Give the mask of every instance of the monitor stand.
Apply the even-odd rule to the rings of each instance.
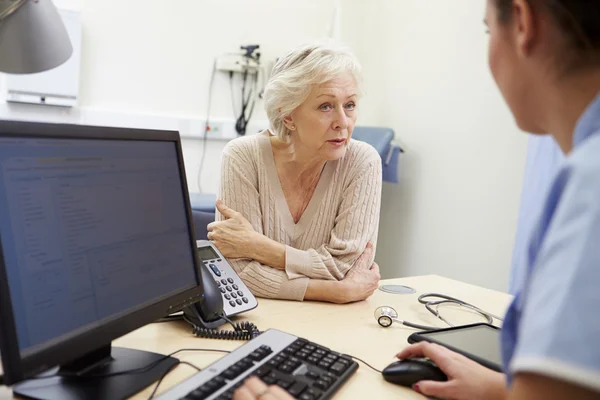
[[[37,400],[108,400],[125,399],[130,397],[157,381],[165,374],[179,363],[179,359],[145,351],[114,347],[109,345],[87,355],[68,365],[51,370],[35,378],[13,386],[13,391],[15,395]],[[131,371],[135,371],[116,376],[104,377],[109,374]],[[39,379],[46,376],[50,376],[45,379]]]

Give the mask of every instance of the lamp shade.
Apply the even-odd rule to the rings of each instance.
[[[73,48],[66,29],[58,11],[50,0],[26,0],[22,6],[4,19],[0,21],[0,71],[13,74],[24,74],[42,72],[56,67],[67,61],[73,53]],[[11,1],[5,0],[0,0],[0,12]]]

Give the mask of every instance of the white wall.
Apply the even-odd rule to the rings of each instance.
[[[482,21],[484,1],[462,0],[343,0],[342,38],[354,45],[365,70],[366,96],[360,107],[359,123],[393,127],[407,153],[401,157],[401,184],[384,186],[380,237],[377,258],[386,277],[435,273],[497,289],[506,289],[525,154],[525,136],[518,132],[489,74],[486,63],[487,39]],[[95,123],[151,124],[161,128],[188,129],[191,122],[204,117],[213,56],[236,49],[241,43],[261,43],[263,60],[271,60],[291,47],[327,34],[335,2],[323,0],[179,0],[171,5],[159,0],[54,0],[59,5],[82,10],[83,42],[80,108],[70,112],[45,109],[45,119],[70,119],[82,113]],[[213,192],[217,189],[220,155],[224,142],[210,141],[202,179],[204,191]],[[203,142],[184,138],[184,154],[191,190],[196,190],[196,174]],[[223,76],[216,80],[213,113],[215,117],[232,117],[227,78]],[[0,103],[0,118],[40,114],[40,108],[8,107]],[[254,119],[260,124],[265,118],[261,103]],[[143,114],[159,114],[163,118],[145,118]]]
[[[58,7],[80,10],[82,14],[83,38],[79,108],[74,110],[51,109],[33,106],[7,105],[0,101],[0,119],[21,118],[148,127],[154,124],[157,128],[185,130],[191,123],[199,130],[203,125],[198,121],[206,116],[207,96],[214,57],[227,52],[236,52],[241,44],[260,44],[263,61],[268,64],[285,51],[299,44],[327,35],[335,4],[333,0],[179,0],[172,3],[159,0],[53,0]],[[233,118],[228,74],[218,74],[214,86],[211,118]],[[225,142],[209,141],[202,180],[204,192],[216,192],[220,154]],[[202,141],[183,139],[186,168],[191,190],[196,190],[197,173],[202,147]],[[261,101],[256,106],[251,129],[267,125]],[[4,86],[0,79],[0,90]]]
[[[501,290],[506,290],[525,160],[526,136],[517,129],[510,113],[496,87],[487,66],[487,37],[483,23],[485,1],[407,0],[371,0],[355,4],[354,23],[345,19],[345,24],[356,25],[362,22],[362,33],[353,39],[363,60],[371,97],[378,100],[369,104],[369,117],[378,119],[381,125],[392,127],[408,152],[401,156],[401,184],[385,186],[383,192],[381,227],[377,257],[385,276],[401,276],[434,273]],[[367,19],[363,15],[376,16]]]

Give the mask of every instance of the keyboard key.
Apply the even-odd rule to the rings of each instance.
[[[262,378],[267,375],[271,372],[271,368],[267,365],[263,365],[252,373],[260,378]]]
[[[292,344],[299,345],[301,348],[309,343],[306,339],[299,338]]]
[[[330,372],[328,372],[323,375],[324,376],[328,377],[335,381],[335,380],[339,378],[338,377],[332,373]]]
[[[233,284],[232,286],[234,290],[239,290],[239,288],[237,284]]]
[[[284,389],[288,389],[292,384],[292,383],[281,380],[278,380],[275,384],[283,388]]]
[[[346,369],[347,369],[347,365],[344,364],[338,361],[339,362],[334,363],[330,368],[330,371],[339,376],[339,375],[343,374]]]
[[[309,363],[316,364],[319,362],[319,358],[314,356],[311,356],[307,358],[307,360]]]
[[[241,369],[236,367],[235,364],[234,365],[225,370],[221,375],[223,377],[227,379],[228,380],[233,380],[242,373]]]
[[[233,307],[237,306],[236,305],[235,301],[231,300],[230,299],[229,304]]]
[[[232,278],[228,278],[227,281],[232,284],[234,283],[234,280]]]
[[[329,387],[327,383],[320,379],[316,381],[313,384],[314,387],[323,390],[327,390],[328,386]]]
[[[221,282],[218,280],[216,280],[217,286],[218,287],[222,286],[221,285]]]
[[[331,363],[324,359],[318,363],[318,366],[323,368],[325,369],[329,369],[331,367]]]
[[[258,350],[254,350],[253,352],[248,355],[248,357],[249,357],[255,361],[260,361],[268,355],[268,353],[265,353]]]
[[[321,375],[313,371],[310,371],[306,373],[305,376],[313,380],[315,380],[319,378],[320,376]]]
[[[248,303],[248,299],[245,297],[242,298],[243,302],[247,304]]]
[[[246,359],[244,359],[239,361],[235,364],[230,367],[221,374],[225,379],[232,380],[253,366],[253,363]]]
[[[186,397],[195,400],[203,400],[207,398],[210,394],[201,389],[196,389],[188,394]]]
[[[268,375],[267,376],[263,378],[263,382],[267,384],[268,385],[272,385],[276,383],[277,381],[277,380]]]
[[[224,285],[227,285],[227,280],[225,279],[221,279],[221,283]]]
[[[255,361],[260,361],[265,358],[268,354],[272,353],[271,349],[267,347],[268,351],[262,348],[267,346],[261,346],[263,347],[257,349],[248,356],[250,358]]]
[[[237,293],[241,298],[242,296],[243,298],[244,294],[243,292],[238,290]]]
[[[267,377],[273,378],[276,382],[279,381],[284,381],[290,384],[290,385],[294,383],[295,379],[291,376],[274,370]]]
[[[300,359],[305,360],[309,355],[309,353],[303,350],[300,350],[297,354],[296,352],[296,357],[298,357]]]
[[[316,350],[315,346],[313,345],[308,344],[304,346],[304,350],[311,353]]]
[[[288,391],[292,396],[297,397],[305,390],[307,386],[303,383],[301,382],[297,382],[292,385],[292,386],[288,388]]]
[[[268,361],[267,365],[273,368],[275,368],[279,366],[280,362],[276,361],[278,360],[272,359]]]
[[[232,297],[228,294],[224,294],[224,298],[227,300],[230,300],[231,298]]]
[[[314,400],[317,398],[309,394],[305,393],[304,392],[301,396],[300,394],[299,400]]]
[[[236,298],[236,301],[238,305],[242,305],[242,301],[238,298],[237,300]]]
[[[327,360],[332,363],[334,363],[338,360],[338,356],[330,353],[324,358]]]
[[[326,383],[328,387],[334,382],[334,381],[335,380],[328,376],[321,376],[320,380]]]
[[[226,286],[226,290],[229,292],[233,291],[231,290],[233,289],[229,286]]]
[[[231,293],[231,297],[234,299],[237,299],[237,294],[235,293]]]
[[[292,374],[295,369],[292,365],[286,364],[282,364],[278,369],[282,372],[289,374]]]
[[[221,287],[220,289],[221,293],[226,293],[226,292],[225,288]]]
[[[350,365],[352,362],[353,361],[343,357],[340,357],[338,361],[346,365]]]

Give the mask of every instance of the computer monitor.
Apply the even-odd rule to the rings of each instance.
[[[14,384],[15,394],[38,399],[125,398],[148,386],[179,361],[148,352],[111,347],[111,341],[185,306],[202,300],[202,293],[180,140],[177,132],[157,131],[6,121],[0,123],[0,342],[5,384]]]

